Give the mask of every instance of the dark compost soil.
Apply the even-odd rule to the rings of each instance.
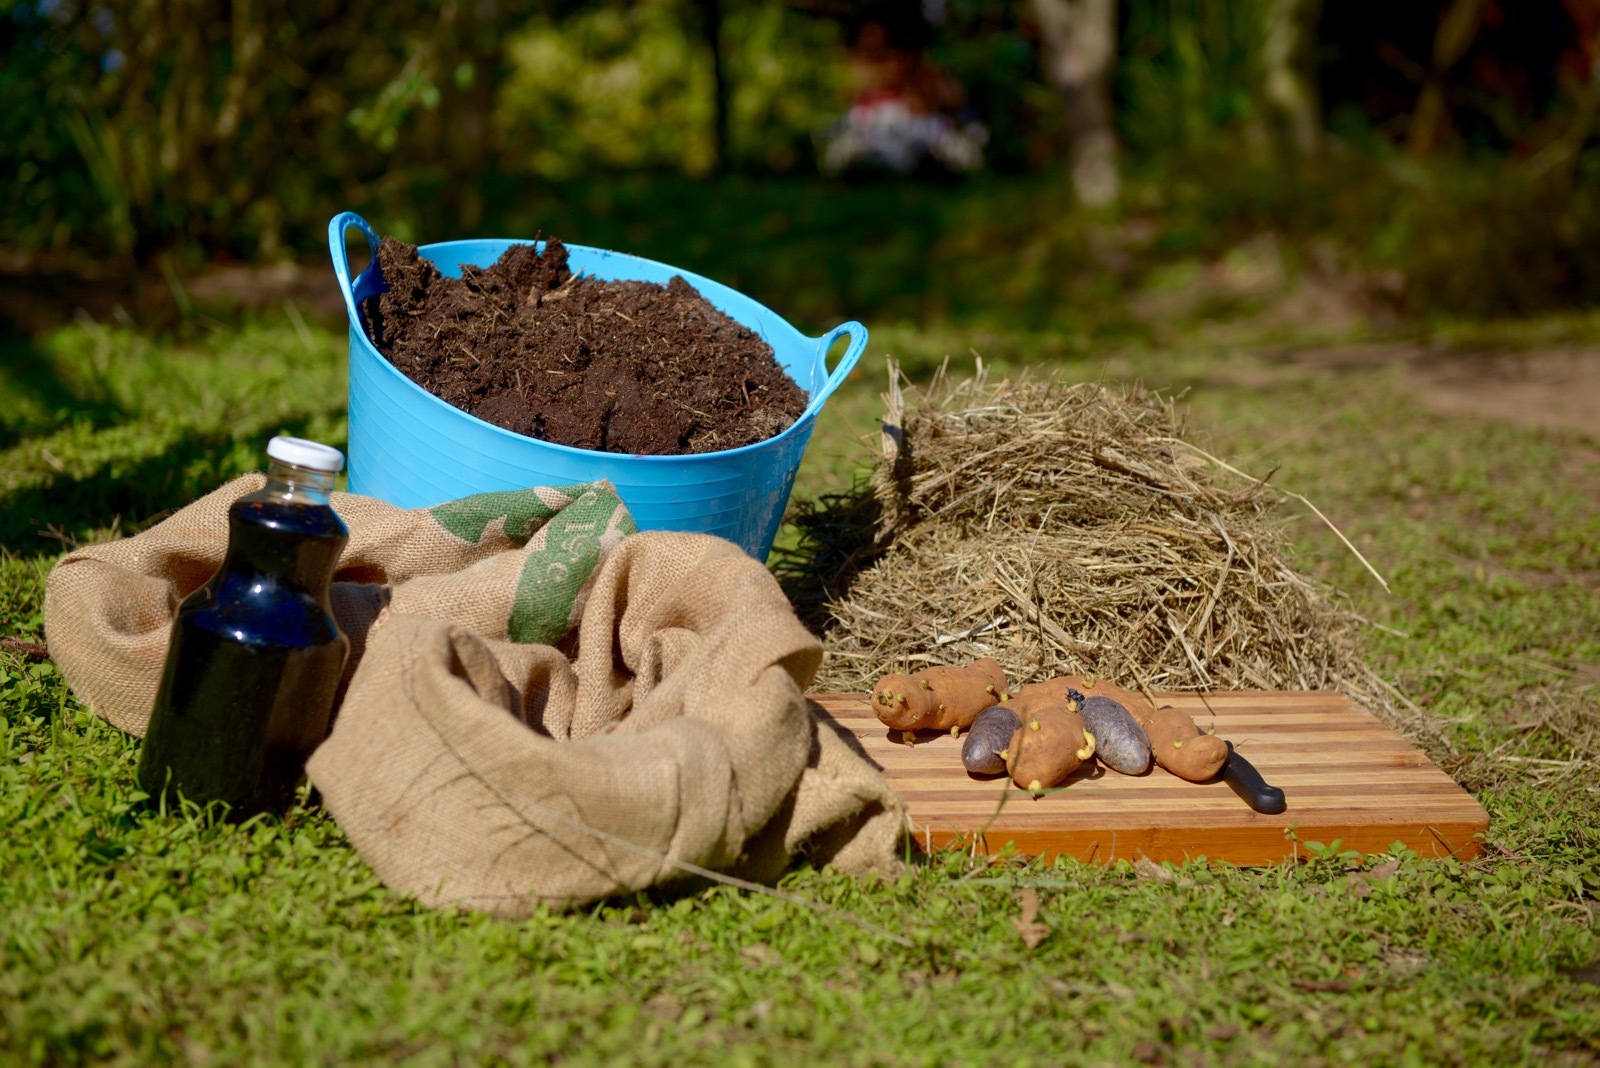
[[[461,279],[446,278],[412,246],[385,236],[376,255],[389,291],[364,302],[366,331],[376,347],[404,374],[444,401],[505,429],[558,444],[610,452],[669,455],[723,450],[765,440],[793,424],[809,399],[778,365],[769,346],[753,332],[715,309],[680,276],[663,285],[633,281],[603,282],[571,275],[566,247],[550,239],[542,256],[533,245],[513,245],[488,269],[463,264]]]

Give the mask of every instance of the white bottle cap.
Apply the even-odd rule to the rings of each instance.
[[[266,452],[269,458],[284,463],[313,470],[331,473],[338,473],[344,467],[344,455],[337,449],[327,445],[304,439],[286,436],[275,436],[269,441]]]

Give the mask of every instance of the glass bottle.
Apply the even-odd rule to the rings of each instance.
[[[173,789],[195,802],[226,801],[235,818],[288,807],[310,754],[328,733],[336,690],[350,646],[331,614],[329,584],[349,532],[330,504],[331,483],[345,461],[339,449],[282,435],[269,441],[267,484],[230,506],[228,546],[224,561],[210,579],[181,603],[172,628],[167,659],[139,762],[138,781],[152,797]]]

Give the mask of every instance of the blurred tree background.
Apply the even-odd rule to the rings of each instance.
[[[0,0],[0,257],[10,278],[52,271],[113,277],[196,272],[209,263],[317,257],[328,217],[348,207],[407,240],[546,234],[643,253],[713,274],[809,322],[844,314],[926,320],[942,316],[1115,330],[1138,317],[1107,298],[1129,287],[1159,287],[1183,257],[1226,257],[1266,233],[1281,264],[1339,272],[1372,299],[1408,311],[1484,317],[1594,304],[1600,290],[1600,148],[1595,139],[1600,0],[1447,0],[1399,3],[1305,0],[638,0],[430,0],[402,6],[362,0]],[[862,99],[861,72],[892,60],[938,80],[939,110],[983,133],[981,167],[963,173],[819,175],[825,132]]]

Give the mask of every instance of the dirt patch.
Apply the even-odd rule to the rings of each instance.
[[[463,264],[461,279],[447,278],[413,246],[384,237],[376,257],[390,291],[363,303],[364,326],[377,349],[413,381],[452,405],[507,430],[559,444],[600,451],[658,455],[699,453],[734,448],[768,439],[791,425],[804,409],[808,397],[779,367],[769,346],[752,331],[717,310],[679,276],[664,285],[632,281],[602,282],[571,274],[564,245],[551,239],[542,254],[532,245],[513,245],[488,269]]]
[[[1580,434],[1600,443],[1600,351],[1576,348],[1561,348],[1533,351],[1454,355],[1449,358],[1413,362],[1406,372],[1427,407],[1442,414],[1467,415],[1506,421],[1517,425]]]
[[[1303,348],[1287,351],[1263,350],[1264,360],[1225,370],[1218,378],[1232,385],[1266,387],[1312,375],[1331,376],[1397,366],[1403,374],[1403,387],[1422,409],[1441,415],[1482,418],[1525,428],[1577,435],[1600,445],[1600,349],[1575,346],[1563,346],[1526,350],[1479,351],[1441,348],[1413,342],[1386,342]],[[1574,470],[1593,467],[1594,449],[1575,442],[1572,463]]]

